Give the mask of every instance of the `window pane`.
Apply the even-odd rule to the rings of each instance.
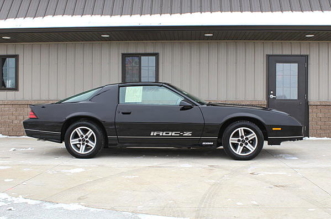
[[[103,88],[94,88],[96,89],[89,90],[82,93],[77,94],[73,96],[60,101],[57,103],[68,103],[79,102],[88,100],[95,94],[100,90]]]
[[[156,80],[156,69],[155,71],[156,61],[155,56],[142,56],[141,59],[142,64],[141,69],[142,72],[141,79],[142,82],[155,82]]]
[[[120,103],[133,104],[139,104],[160,105],[179,105],[182,100],[184,99],[183,97],[164,87],[156,86],[135,86],[133,87],[124,87],[120,88]]]
[[[16,59],[14,58],[1,58],[2,68],[2,79],[1,87],[4,88],[15,88],[16,86],[16,79],[15,81],[16,73]]]
[[[298,64],[296,63],[276,63],[276,93],[277,99],[298,99]]]
[[[125,66],[125,82],[139,82],[139,57],[126,57],[125,60],[126,65]]]

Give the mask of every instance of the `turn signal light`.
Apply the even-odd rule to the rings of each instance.
[[[30,111],[29,116],[30,119],[34,119],[38,118],[33,111]]]

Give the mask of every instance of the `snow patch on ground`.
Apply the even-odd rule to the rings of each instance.
[[[291,160],[298,159],[298,158],[292,155],[288,154],[278,154],[280,155],[275,155],[275,157],[278,157],[283,158],[289,160]]]
[[[95,209],[86,207],[75,203],[71,204],[60,204],[48,203],[44,203],[44,207],[47,209],[51,209],[60,208],[67,210],[73,211],[76,210],[87,210],[100,211],[100,209]]]
[[[10,182],[14,180],[12,179],[6,179],[3,181],[8,182]]]
[[[303,140],[331,140],[331,138],[323,137],[324,138],[310,137],[304,137]]]
[[[35,149],[30,147],[28,148],[11,148],[10,151],[22,151],[29,150],[33,150]]]
[[[126,218],[149,219],[187,219],[185,218],[181,218],[161,216],[142,214],[138,214],[127,212],[114,211],[101,209],[93,208],[86,207],[76,203],[68,204],[54,203],[41,201],[37,201],[20,197],[12,197],[4,193],[0,193],[0,206],[7,206],[4,208],[8,211],[14,211],[18,212],[17,215],[20,215],[19,211],[27,208],[32,209],[36,212],[41,212],[41,214],[54,215],[63,215],[63,210],[65,215],[76,216],[72,218],[77,218],[77,215],[85,215],[81,218],[93,218],[86,215],[95,215],[97,219],[99,215],[101,219],[102,218]],[[1,216],[0,219],[6,219],[6,217]],[[53,217],[56,218],[64,218],[62,217]],[[31,217],[27,217],[28,219],[33,218]],[[23,206],[27,204],[30,206]],[[15,212],[10,215],[15,214]],[[18,216],[14,218],[19,218]]]
[[[140,176],[138,176],[122,176],[125,178],[136,178]]]
[[[85,169],[81,168],[75,168],[77,169],[65,170],[61,170],[61,172],[68,173],[79,173],[85,171]]]
[[[292,176],[290,174],[283,172],[252,172],[249,174],[254,175],[285,175]]]
[[[184,164],[180,165],[180,167],[192,167],[192,165],[188,164]]]
[[[9,166],[0,166],[0,170],[8,169],[12,167]]]
[[[0,138],[30,138],[32,137],[24,136],[8,136],[0,134]]]
[[[39,204],[42,202],[33,200],[29,199],[26,199],[21,196],[17,197],[12,197],[4,193],[0,193],[0,200],[1,202],[5,202],[8,201],[6,202],[17,203],[24,203],[32,205]]]

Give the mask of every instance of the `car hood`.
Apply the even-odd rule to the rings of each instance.
[[[271,108],[265,107],[254,105],[245,105],[241,104],[227,103],[211,103],[211,102],[207,104],[207,106],[211,106],[228,107],[233,107],[238,108],[253,109],[257,110],[270,111],[275,112],[288,115],[287,113],[280,111]]]

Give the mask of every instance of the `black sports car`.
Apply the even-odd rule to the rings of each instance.
[[[32,105],[29,118],[23,122],[26,134],[31,137],[60,143],[64,141],[68,152],[78,158],[89,158],[94,156],[103,148],[109,146],[119,146],[123,147],[138,146],[206,147],[215,148],[222,146],[227,154],[234,159],[245,160],[252,159],[260,153],[265,140],[271,145],[278,145],[284,141],[303,140],[302,125],[295,119],[286,113],[264,107],[234,105],[218,103],[207,103],[172,85],[165,83],[124,83],[108,85],[84,92],[52,104]]]

